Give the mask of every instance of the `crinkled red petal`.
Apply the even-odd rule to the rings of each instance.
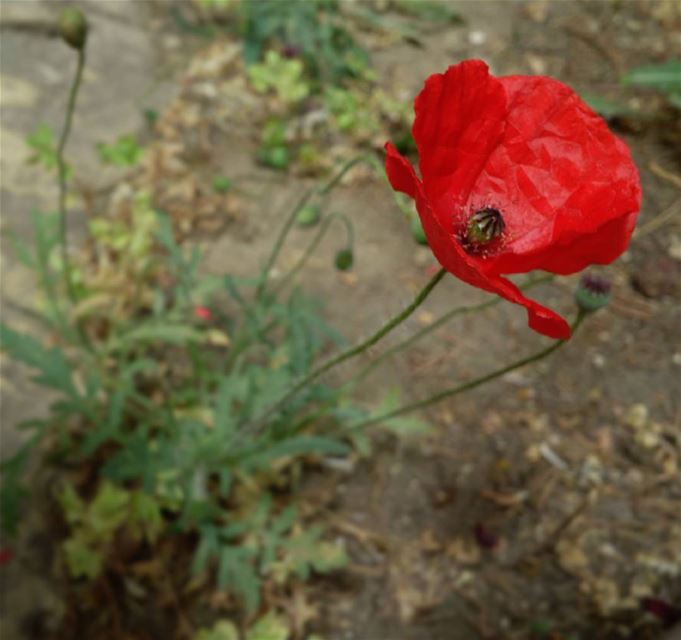
[[[434,214],[426,195],[423,183],[418,179],[411,164],[392,146],[389,142],[386,146],[386,173],[394,189],[415,198],[420,219],[430,247],[439,263],[450,273],[474,286],[499,295],[512,302],[525,307],[527,311],[529,326],[540,333],[556,339],[566,339],[570,337],[570,327],[564,319],[553,311],[524,296],[514,284],[499,275],[486,273],[480,269],[477,261],[463,250],[450,232],[445,228]]]
[[[416,100],[413,133],[417,145],[425,194],[438,220],[448,231],[464,227],[468,216],[477,209],[490,205],[501,210],[506,226],[503,244],[490,256],[478,259],[489,273],[519,273],[535,267],[560,273],[571,273],[593,263],[609,263],[625,250],[640,206],[641,193],[638,173],[626,146],[609,131],[605,123],[569,87],[548,77],[512,76],[497,79],[489,75],[486,63],[473,59],[451,67],[444,73],[429,77]]]

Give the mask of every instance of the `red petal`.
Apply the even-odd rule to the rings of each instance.
[[[386,146],[386,172],[394,189],[415,197],[420,219],[430,247],[439,263],[449,272],[466,282],[489,292],[495,293],[516,304],[523,306],[527,309],[529,326],[536,331],[553,338],[566,339],[570,337],[570,328],[566,321],[556,313],[532,300],[525,297],[513,283],[495,274],[489,274],[482,270],[480,261],[465,252],[450,232],[445,229],[432,211],[430,204],[424,195],[422,186],[409,162],[400,154],[389,142]]]
[[[501,82],[490,76],[487,65],[479,60],[469,60],[448,68],[444,74],[436,74],[429,77],[415,102],[415,119],[412,131],[418,150],[420,170],[428,197],[436,207],[440,198],[447,195],[459,202],[466,200],[471,189],[491,153],[500,141],[503,132],[506,113],[506,97]]]
[[[393,189],[410,196],[415,200],[423,196],[422,184],[416,175],[414,169],[407,159],[402,156],[389,141],[385,146],[386,154],[385,165],[386,173]]]
[[[491,204],[502,211],[506,225],[504,250],[489,262],[489,268],[501,273],[521,272],[533,268],[541,268],[559,273],[571,273],[589,264],[610,262],[626,248],[640,204],[641,193],[638,173],[626,146],[609,131],[606,125],[570,88],[555,80],[544,77],[513,76],[499,79],[507,93],[508,107],[506,126],[503,137],[483,169],[462,212]],[[589,256],[580,256],[583,248],[573,248],[573,244],[589,234],[598,234],[580,246],[588,248]],[[618,219],[627,219],[624,225],[605,226]],[[547,262],[537,261],[537,257],[545,248]],[[617,233],[617,243],[608,237],[614,228]]]

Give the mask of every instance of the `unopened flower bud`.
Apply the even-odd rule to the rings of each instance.
[[[342,271],[346,271],[351,269],[354,263],[354,255],[351,249],[347,248],[339,251],[336,255],[335,260],[335,265],[338,270]]]
[[[299,210],[296,216],[296,221],[299,226],[306,227],[315,225],[319,220],[321,216],[321,207],[317,205],[306,205]]]
[[[73,8],[66,8],[60,14],[58,20],[59,31],[62,38],[68,45],[75,49],[81,50],[84,46],[87,38],[88,26],[85,16],[79,9]]]
[[[575,299],[580,309],[586,312],[593,312],[608,304],[610,296],[611,283],[604,277],[591,273],[583,275],[575,292]]]

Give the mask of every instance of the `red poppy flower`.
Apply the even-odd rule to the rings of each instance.
[[[602,120],[568,86],[544,76],[490,77],[486,63],[471,59],[449,68],[444,74],[430,75],[415,102],[415,119],[412,131],[418,150],[421,178],[389,142],[386,146],[386,171],[393,188],[414,198],[425,233],[435,257],[447,271],[475,286],[527,308],[530,327],[547,336],[564,339],[570,336],[569,324],[557,313],[524,296],[512,282],[501,276],[539,269],[563,275],[576,272],[591,264],[609,264],[627,248],[640,207],[641,192],[638,173],[625,144],[613,135]]]

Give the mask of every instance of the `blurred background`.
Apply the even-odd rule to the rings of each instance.
[[[380,160],[387,139],[416,159],[410,132],[413,100],[427,76],[467,58],[482,58],[495,74],[548,74],[572,86],[630,147],[641,174],[645,201],[630,251],[606,271],[614,286],[612,303],[555,359],[428,411],[436,430],[420,439],[380,438],[370,458],[358,458],[348,468],[321,471],[299,489],[348,552],[349,562],[341,571],[299,583],[265,601],[288,615],[289,630],[247,635],[248,640],[387,640],[671,638],[681,614],[681,342],[679,338],[681,266],[681,6],[677,0],[469,0],[95,0],[64,3],[51,0],[0,0],[2,282],[3,320],[21,328],[32,325],[15,307],[33,297],[34,277],[17,259],[9,236],[31,237],[30,210],[53,211],[57,188],[49,171],[76,59],[58,36],[56,17],[65,6],[80,7],[90,24],[87,59],[67,157],[72,173],[71,226],[74,242],[84,242],[87,221],[97,215],[115,216],[132,192],[142,189],[168,214],[180,242],[201,247],[205,273],[248,275],[265,259],[284,213],[306,188],[361,151]],[[173,555],[160,547],[160,568],[149,561],[146,574],[128,558],[119,558],[95,584],[69,579],[57,550],[65,533],[44,523],[37,512],[15,540],[3,541],[0,559],[2,638],[193,638],[225,640],[215,622],[231,618],[235,603],[213,587],[174,577]],[[367,335],[415,295],[436,263],[421,243],[409,203],[396,203],[380,172],[358,165],[331,198],[331,209],[349,214],[356,227],[355,269],[337,273],[330,263],[341,231],[326,238],[300,278],[306,290],[326,299],[325,314],[350,340]],[[521,310],[502,304],[484,315],[447,325],[364,385],[359,397],[370,399],[387,384],[400,385],[411,400],[441,389],[444,381],[480,372],[535,343]],[[16,425],[45,413],[51,397],[37,392],[22,368],[2,357],[2,456],[15,452],[23,439]],[[426,308],[407,324],[402,335],[426,326],[453,305],[484,300],[483,294],[449,278]],[[574,277],[540,287],[541,300],[569,314]],[[309,235],[295,233],[278,269],[293,265],[309,242]]]

